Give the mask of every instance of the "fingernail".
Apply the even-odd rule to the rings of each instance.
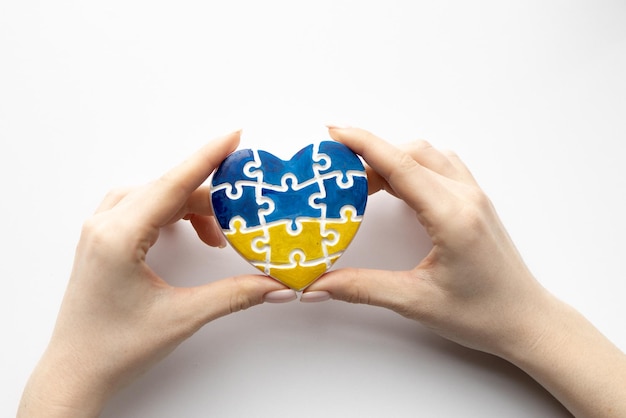
[[[242,128],[239,128],[235,129],[225,130],[230,133],[228,134],[227,135],[237,134],[241,134],[243,130]]]
[[[217,223],[214,223],[212,227],[214,229],[213,233],[217,235],[218,239],[217,245],[216,246],[221,249],[225,248],[227,245],[227,241],[222,230],[218,225]]]
[[[351,127],[351,126],[345,124],[341,124],[329,123],[325,126],[329,129],[347,129]]]
[[[227,246],[227,242],[223,232],[217,221],[213,222],[210,222],[207,226],[208,231],[206,231],[210,234],[214,234],[216,235],[218,240],[216,246],[216,247],[222,249],[226,247]]]
[[[272,291],[264,295],[264,302],[273,303],[282,303],[289,302],[295,300],[297,296],[295,291],[291,289],[281,289],[283,290]]]
[[[309,303],[318,302],[322,302],[331,299],[331,296],[329,292],[325,291],[309,291],[311,292],[307,292],[303,293],[300,299],[301,302]]]

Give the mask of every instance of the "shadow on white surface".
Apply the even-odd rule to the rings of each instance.
[[[331,416],[353,417],[372,416],[481,416],[533,417],[540,416],[565,417],[571,416],[552,397],[526,375],[505,361],[455,345],[429,333],[416,324],[376,308],[330,304],[311,307],[294,305],[274,307],[265,306],[213,323],[179,348],[173,355],[112,401],[103,417],[134,416],[150,417],[197,416],[241,417],[245,416],[304,417]]]
[[[327,138],[323,122],[362,126],[395,143],[420,137],[459,152],[494,202],[531,269],[547,288],[582,312],[625,351],[624,259],[626,167],[623,163],[626,122],[626,3],[622,1],[590,2],[421,2],[289,1],[149,2],[140,0],[96,2],[3,2],[0,8],[0,141],[2,246],[6,251],[0,267],[5,297],[0,318],[4,339],[0,383],[0,416],[13,416],[25,380],[46,345],[64,291],[81,223],[111,187],[144,183],[185,157],[210,135],[244,127],[243,145],[287,152],[300,148],[293,138]],[[263,305],[211,323],[119,396],[106,408],[105,417],[394,416],[560,417],[568,415],[548,394],[515,368],[502,361],[440,340],[415,323],[382,309],[331,302],[312,306],[295,303],[277,306]],[[395,218],[413,219],[399,201],[375,198],[360,233],[338,266],[408,269],[428,251],[429,243],[418,226],[407,228]],[[188,224],[165,229],[149,261],[173,285],[190,286],[228,275],[257,272],[230,250],[207,249],[195,238]]]
[[[416,323],[384,309],[331,301],[312,305],[295,302],[283,305],[266,304],[214,321],[183,344],[169,357],[140,380],[118,395],[105,410],[103,417],[133,416],[150,417],[193,416],[248,417],[384,416],[414,416],[420,414],[443,416],[539,416],[570,416],[560,404],[524,373],[501,359],[461,347],[440,338]],[[362,229],[338,265],[402,269],[412,267],[430,250],[430,241],[405,204],[384,194],[370,199]],[[200,284],[212,278],[256,271],[230,249],[218,250],[205,247],[194,236],[190,226],[179,224],[165,230],[150,255],[149,261],[157,272],[176,285]],[[515,412],[511,412],[511,404],[519,404]]]

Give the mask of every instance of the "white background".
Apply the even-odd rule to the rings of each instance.
[[[208,139],[238,128],[244,129],[242,146],[263,148],[285,158],[308,143],[326,139],[325,122],[365,127],[396,144],[423,137],[438,147],[457,150],[488,193],[533,272],[547,288],[579,309],[622,349],[626,349],[624,286],[626,187],[626,4],[622,1],[425,2],[319,0],[315,2],[277,1],[0,1],[0,234],[2,295],[0,317],[3,340],[0,359],[0,416],[13,416],[24,383],[46,345],[64,291],[81,225],[110,188],[147,182],[186,157]],[[105,410],[104,417],[336,417],[421,416],[508,417],[568,416],[567,412],[527,376],[502,360],[454,345],[428,332],[419,325],[383,309],[331,301],[319,304],[262,305],[209,324],[150,372],[116,397]],[[338,265],[401,269],[415,265],[431,245],[403,203],[382,195],[371,197],[360,234]],[[155,269],[173,284],[186,286],[253,270],[229,248],[220,251],[203,246],[186,223],[165,230],[150,257]]]

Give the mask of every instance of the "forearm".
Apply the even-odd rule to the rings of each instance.
[[[87,376],[80,374],[81,367],[73,367],[68,364],[69,358],[62,359],[54,354],[46,353],[33,372],[24,390],[17,413],[17,418],[27,418],[44,417],[49,418],[62,417],[66,418],[79,417],[83,418],[98,417],[108,397],[108,391],[105,384],[102,384]]]
[[[626,417],[626,355],[615,346],[578,312],[566,304],[552,297],[548,297],[543,309],[539,310],[535,318],[529,318],[524,335],[528,341],[511,348],[503,356],[526,372],[548,390],[569,410],[577,417]]]

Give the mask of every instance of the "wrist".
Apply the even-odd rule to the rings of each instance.
[[[75,360],[71,354],[60,355],[48,349],[31,375],[25,388],[19,405],[17,417],[63,417],[67,418],[76,417],[98,417],[112,391],[108,390],[106,384],[98,379],[94,378],[79,365],[69,363]]]
[[[534,357],[545,357],[545,350],[552,350],[559,345],[560,332],[555,333],[565,313],[567,306],[547,291],[543,289],[532,296],[532,300],[527,300],[524,304],[524,309],[517,313],[505,333],[501,339],[495,354],[520,367],[524,364],[534,362]]]
[[[584,417],[607,416],[622,416],[626,411],[624,392],[626,385],[626,356],[581,314],[573,308],[546,292],[545,298],[542,303],[537,305],[533,313],[522,320],[520,327],[520,337],[516,344],[508,346],[501,356],[523,370],[551,393],[569,410],[576,416]]]

